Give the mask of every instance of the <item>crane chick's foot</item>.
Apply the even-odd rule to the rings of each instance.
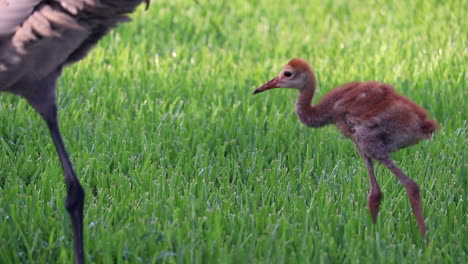
[[[418,224],[422,237],[425,237],[427,231],[427,227],[426,227],[422,210],[421,200],[420,189],[417,183],[408,178],[406,180],[402,181],[402,182],[406,189],[412,208],[414,214],[418,223]]]
[[[370,212],[374,224],[376,223],[379,209],[382,198],[382,194],[381,194],[380,190],[377,191],[369,193],[368,198],[368,208]]]

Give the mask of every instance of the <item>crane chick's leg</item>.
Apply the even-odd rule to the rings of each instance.
[[[55,90],[56,80],[60,74],[60,69],[36,84],[38,88],[29,93],[24,96],[46,122],[58,154],[60,162],[64,172],[67,189],[67,195],[65,203],[66,208],[70,215],[73,229],[74,241],[75,263],[79,264],[84,263],[83,228],[83,218],[84,200],[85,194],[79,180],[76,176],[65,148],[58,125],[57,114],[57,109],[55,95]]]
[[[412,208],[414,214],[418,223],[421,234],[424,237],[427,231],[426,224],[425,226],[421,203],[420,190],[418,184],[412,180],[396,165],[388,155],[385,157],[378,160],[389,169],[391,170],[393,174],[397,177],[404,186],[407,192]]]
[[[396,166],[390,157],[387,149],[382,139],[381,131],[372,128],[362,127],[356,127],[356,132],[352,137],[361,155],[369,157],[378,161],[391,170],[393,174],[397,177],[404,186],[406,190],[421,233],[424,238],[427,230],[424,221],[422,210],[419,186],[407,176],[406,176],[404,172]]]
[[[382,194],[379,186],[375,176],[373,164],[372,159],[364,156],[363,159],[364,157],[365,164],[368,172],[370,183],[370,191],[368,197],[368,207],[374,223],[376,223],[379,209],[382,198]]]

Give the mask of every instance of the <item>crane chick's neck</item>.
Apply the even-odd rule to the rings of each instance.
[[[308,109],[311,108],[312,99],[313,99],[316,87],[316,82],[315,77],[312,71],[310,72],[309,72],[303,87],[299,90],[299,95],[296,103],[296,107],[304,108]]]
[[[299,91],[299,95],[297,100],[296,103],[296,112],[298,116],[303,123],[307,123],[306,121],[312,114],[313,116],[312,105],[311,106],[314,93],[314,89],[308,89],[304,88]]]
[[[312,74],[312,77],[303,88],[299,90],[299,96],[296,102],[296,113],[299,118],[301,122],[310,127],[320,127],[326,125],[330,120],[326,117],[321,115],[316,107],[312,107],[312,100],[314,96],[315,88],[315,78]]]

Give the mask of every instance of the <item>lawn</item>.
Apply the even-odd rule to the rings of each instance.
[[[85,218],[85,245],[87,262],[99,263],[468,263],[468,167],[466,158],[468,131],[467,103],[468,99],[468,38],[467,1],[331,1],[242,0],[238,1],[165,1],[154,1],[146,13],[142,5],[132,17],[133,22],[122,25],[101,41],[85,60],[66,69],[58,88],[61,129],[75,169],[86,191]],[[314,102],[339,84],[357,80],[377,80],[392,84],[399,91],[422,106],[441,124],[433,139],[402,150],[392,155],[397,164],[420,185],[424,212],[428,229],[427,240],[422,239],[404,189],[398,180],[384,167],[376,164],[376,174],[384,196],[377,225],[373,225],[366,203],[369,186],[367,172],[351,141],[345,138],[332,126],[316,129],[307,128],[299,122],[293,110],[297,92],[292,90],[276,90],[253,96],[254,89],[276,75],[284,64],[294,57],[307,59],[316,72],[319,85]],[[63,203],[66,192],[62,171],[46,126],[23,99],[2,93],[0,103],[0,263],[70,263],[73,259],[71,225]]]

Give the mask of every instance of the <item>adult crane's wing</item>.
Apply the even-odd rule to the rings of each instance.
[[[19,80],[32,82],[42,78],[66,64],[82,59],[96,42],[106,34],[110,28],[114,27],[117,23],[129,20],[125,15],[132,12],[143,0],[51,0],[47,1],[35,0],[0,0],[0,17],[5,24],[0,31],[0,90],[9,90],[15,93],[14,86]],[[1,16],[12,10],[16,10],[8,16]]]

